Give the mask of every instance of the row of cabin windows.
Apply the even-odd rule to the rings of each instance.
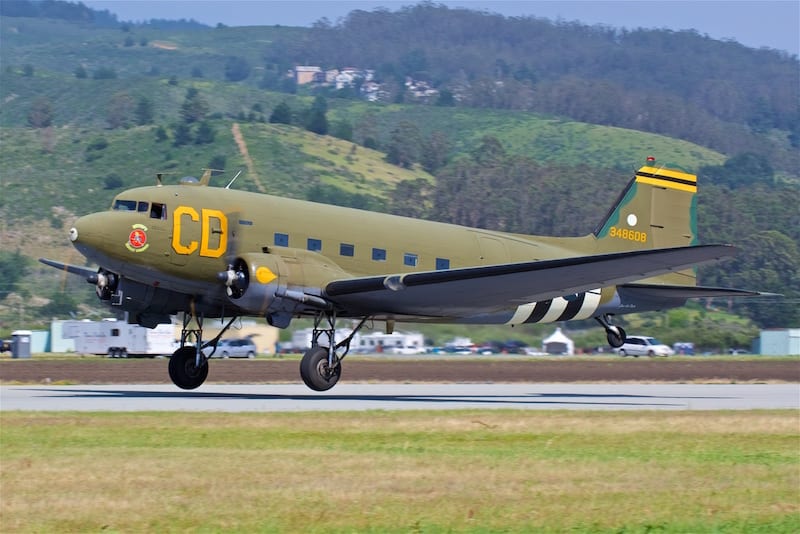
[[[372,247],[372,261],[383,262],[387,261],[387,253],[386,249]],[[339,250],[339,254],[344,257],[354,257],[355,253],[355,246],[352,244],[340,243]],[[289,238],[288,234],[282,233],[274,233],[274,243],[276,246],[289,247]],[[310,251],[320,252],[322,249],[322,240],[314,238],[307,238],[307,249]],[[419,258],[417,254],[411,253],[404,253],[403,258],[404,265],[414,267],[418,265]],[[436,258],[435,267],[438,270],[450,269],[450,260],[445,258]]]

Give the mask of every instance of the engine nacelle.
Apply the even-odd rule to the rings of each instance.
[[[246,315],[263,315],[271,325],[282,328],[287,327],[292,317],[301,314],[328,308],[332,305],[319,295],[320,289],[333,280],[346,278],[351,276],[327,258],[315,252],[298,249],[277,247],[274,253],[245,253],[236,258],[228,270],[220,273],[218,277],[225,284],[228,296]]]
[[[265,315],[276,310],[276,294],[282,287],[285,291],[288,280],[289,273],[285,263],[281,257],[273,254],[247,253],[236,258],[229,270],[219,274],[219,278],[226,284],[228,295],[232,301],[250,315]]]

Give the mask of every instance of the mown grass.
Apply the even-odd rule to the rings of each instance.
[[[58,414],[0,413],[0,530],[18,532],[155,531],[300,532],[800,532],[800,421],[796,410],[760,412],[660,413],[602,413],[490,411],[269,414]]]

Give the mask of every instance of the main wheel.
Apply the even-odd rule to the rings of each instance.
[[[188,390],[196,388],[203,384],[207,377],[208,373],[208,365],[207,361],[203,361],[200,366],[196,366],[196,348],[192,346],[184,346],[174,352],[170,359],[168,367],[170,377],[174,384],[180,388]]]
[[[625,343],[626,337],[626,333],[621,327],[615,326],[611,326],[607,331],[607,340],[610,346],[614,348],[621,347]]]
[[[300,371],[301,377],[306,385],[311,389],[317,391],[326,391],[333,387],[339,380],[341,373],[341,364],[339,363],[332,367],[328,363],[328,348],[316,345],[304,353],[300,365]]]

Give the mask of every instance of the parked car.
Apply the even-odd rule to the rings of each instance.
[[[624,357],[630,355],[636,357],[641,356],[661,356],[666,357],[675,353],[671,348],[652,337],[642,336],[627,336],[626,341],[617,351],[619,355]]]
[[[214,353],[212,357],[222,358],[239,357],[254,358],[257,352],[257,348],[250,338],[234,338],[230,339],[223,339],[219,341],[216,352]]]
[[[405,346],[398,346],[388,347],[387,349],[390,354],[397,355],[412,355],[423,354],[426,352],[424,347],[421,347],[413,345],[409,345]]]

